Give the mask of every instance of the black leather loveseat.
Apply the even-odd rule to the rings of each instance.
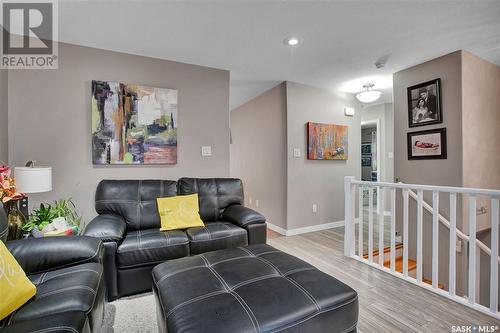
[[[169,260],[210,251],[266,242],[266,229],[265,218],[260,214],[244,206],[243,188],[241,180],[222,178],[201,179],[193,178],[182,178],[177,181],[163,180],[102,180],[96,189],[96,210],[99,215],[86,226],[84,234],[90,236],[97,237],[103,240],[105,249],[105,277],[109,301],[128,295],[149,291],[152,287],[152,268],[159,263]],[[160,217],[157,210],[156,198],[198,193],[199,199],[200,215],[206,227],[160,232]]]
[[[21,266],[30,280],[36,285],[37,291],[34,297],[12,314],[0,322],[0,333],[45,332],[100,332],[104,314],[105,290],[102,261],[103,255],[102,241],[90,237],[76,236],[67,237],[32,238],[6,242],[6,246]],[[5,242],[7,237],[8,227],[4,210],[0,204],[0,241]],[[0,267],[2,274],[6,272],[6,267]],[[4,291],[0,291],[0,298]]]

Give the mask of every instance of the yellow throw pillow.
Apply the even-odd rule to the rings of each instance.
[[[0,241],[0,288],[2,296],[0,298],[0,321],[29,301],[36,293],[36,286],[27,278],[25,273],[18,263],[6,247],[2,241]]]
[[[158,209],[161,219],[161,231],[175,230],[180,229],[185,229],[193,227],[203,227],[204,225],[200,217],[199,212],[198,194],[194,194],[190,195],[186,195],[164,198],[157,198]]]

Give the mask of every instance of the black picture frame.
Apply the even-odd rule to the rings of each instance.
[[[408,160],[419,160],[442,159],[447,159],[447,151],[446,132],[446,128],[440,128],[434,129],[421,131],[409,132],[407,134],[407,152]],[[441,148],[440,154],[431,155],[433,147],[427,147],[429,148],[422,147],[423,151],[426,149],[430,150],[428,155],[420,155],[416,156],[414,153],[412,139],[417,136],[429,135],[431,134],[439,134],[439,140]],[[432,143],[424,142],[425,143],[431,144]]]
[[[408,123],[410,128],[442,123],[443,121],[441,97],[441,78],[432,80],[412,86],[407,88],[407,93]],[[422,99],[423,90],[427,90],[427,96],[423,103],[425,103],[423,106],[419,107],[420,100]]]

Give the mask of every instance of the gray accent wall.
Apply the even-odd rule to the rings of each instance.
[[[53,192],[29,196],[31,205],[66,197],[73,198],[86,223],[95,215],[94,196],[97,183],[103,179],[145,179],[158,178],[175,180],[182,176],[229,177],[229,71],[121,53],[61,43],[59,47],[59,70],[22,70],[9,72],[9,163],[16,166],[23,165],[28,160],[37,160],[39,164],[53,166]],[[91,83],[93,79],[118,81],[158,87],[178,89],[178,164],[173,166],[92,166],[91,153]],[[202,158],[201,145],[211,145],[213,156]]]
[[[287,129],[286,118],[286,84],[282,83],[230,112],[232,142],[230,146],[231,157],[230,162],[230,176],[242,179],[245,189],[245,201],[246,205],[264,214],[268,222],[281,228],[286,229],[286,188],[287,174],[286,137]]]
[[[361,118],[360,105],[352,94],[334,93],[318,88],[297,83],[287,82],[287,158],[288,162],[287,171],[287,226],[288,230],[342,221],[344,220],[344,176],[354,176],[359,180],[361,175]],[[314,122],[344,125],[348,125],[348,159],[344,161],[338,160],[307,160],[307,137],[306,126],[307,122]],[[344,110],[346,106],[355,108],[355,117],[344,116]],[[302,157],[294,157],[293,152],[294,148],[300,148]],[[312,204],[318,205],[317,213],[312,212]]]
[[[8,163],[8,108],[8,70],[0,70],[0,165]]]
[[[446,186],[462,186],[462,91],[461,68],[461,51],[449,54],[398,72],[393,75],[394,109],[394,176],[404,183],[441,185]],[[443,117],[443,123],[409,129],[408,122],[407,99],[407,87],[431,80],[441,77],[441,90]],[[444,127],[447,131],[447,146],[448,158],[439,160],[407,160],[407,132],[425,130]],[[424,212],[423,232],[423,252],[424,260],[423,271],[424,277],[431,279],[432,238],[432,218],[430,214]],[[443,263],[448,263],[449,241],[448,229],[441,225],[439,243],[440,262],[439,269],[439,282],[448,286],[448,265]],[[416,204],[410,197],[409,242],[410,258],[416,258]],[[465,284],[464,275],[460,273],[464,270],[465,258],[461,253],[457,253],[457,292],[462,291]],[[449,217],[449,195],[440,195],[440,211],[443,216]],[[458,197],[457,208],[457,227],[462,227],[461,201]],[[398,208],[396,221],[398,230],[402,232],[402,211]],[[432,193],[424,193],[424,200],[432,204]],[[398,191],[397,201],[397,207],[402,208],[402,198]]]

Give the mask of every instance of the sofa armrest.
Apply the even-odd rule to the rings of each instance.
[[[98,238],[105,242],[112,241],[120,242],[124,236],[126,229],[126,223],[123,218],[117,215],[113,214],[101,214],[96,217],[91,221],[87,224],[82,234],[86,236],[89,236]]]
[[[245,227],[249,225],[258,224],[262,224],[266,222],[265,217],[261,214],[249,208],[245,207],[241,205],[231,205],[224,210],[221,219],[225,221],[230,222],[241,227]]]
[[[6,243],[8,249],[18,262],[28,276],[29,275],[89,262],[93,262],[102,263],[103,249],[102,243],[99,239],[83,236],[71,236],[67,237],[32,238],[10,241]]]

